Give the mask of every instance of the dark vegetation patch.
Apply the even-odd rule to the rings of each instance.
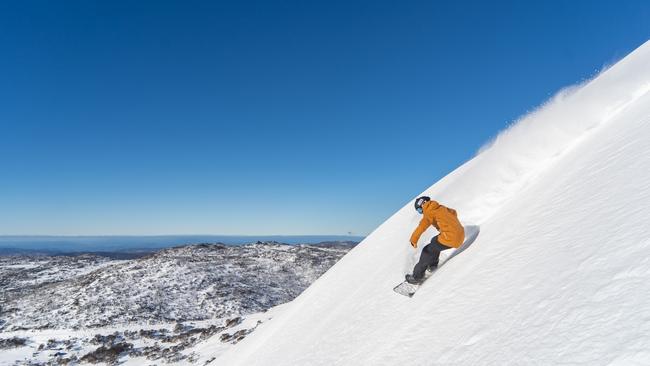
[[[0,350],[3,349],[7,349],[25,346],[27,341],[27,339],[25,338],[13,337],[11,338],[0,338]]]

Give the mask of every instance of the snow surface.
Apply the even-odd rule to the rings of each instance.
[[[391,291],[411,269],[417,255],[407,241],[419,219],[410,201],[276,316],[213,363],[220,365],[543,365],[554,364],[587,365],[650,365],[650,158],[650,41],[635,51],[592,80],[563,91],[499,135],[475,157],[424,192],[442,203],[457,209],[464,224],[480,226],[480,234],[468,249],[444,266],[409,299]],[[431,228],[419,242],[423,243],[436,233]]]

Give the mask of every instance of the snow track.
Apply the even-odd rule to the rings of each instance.
[[[480,234],[470,248],[436,272],[436,278],[426,282],[412,299],[395,294],[391,290],[412,266],[417,254],[408,244],[409,235],[419,220],[410,201],[291,303],[275,319],[259,327],[256,333],[219,359],[214,364],[239,365],[546,365],[551,364],[596,365],[650,364],[650,226],[647,222],[650,217],[650,43],[646,43],[627,57],[589,82],[567,89],[499,135],[474,158],[424,192],[435,199],[458,210],[464,223],[480,225]],[[420,244],[436,234],[429,229]]]

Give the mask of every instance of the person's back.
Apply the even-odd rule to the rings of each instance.
[[[434,226],[440,233],[438,238],[439,242],[447,246],[457,248],[461,245],[464,240],[464,229],[457,217],[457,214],[455,210],[442,205],[435,201],[431,200],[425,202],[421,205],[422,209],[423,217],[420,223],[411,236],[411,243],[417,244],[420,237],[429,226]]]

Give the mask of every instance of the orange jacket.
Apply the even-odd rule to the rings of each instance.
[[[464,242],[464,229],[459,221],[455,210],[439,204],[438,202],[432,200],[424,203],[422,207],[423,209],[423,217],[418,226],[414,231],[410,239],[412,244],[416,244],[423,233],[429,226],[433,225],[440,233],[437,240],[442,244],[452,247],[457,248]]]

